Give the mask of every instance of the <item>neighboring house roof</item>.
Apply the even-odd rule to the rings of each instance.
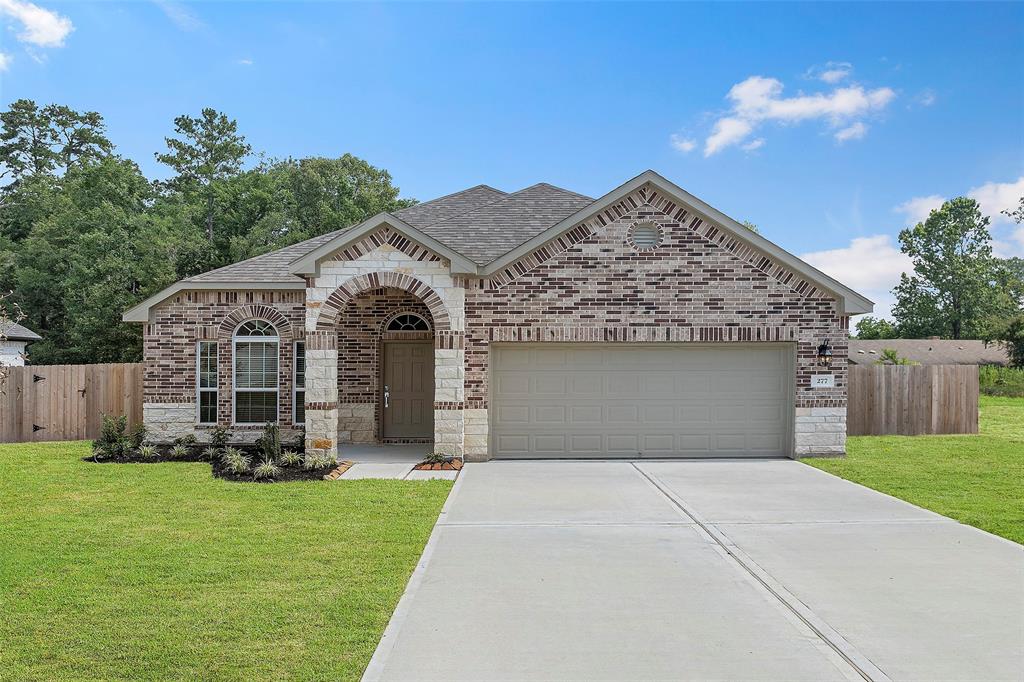
[[[127,321],[147,321],[150,307],[181,291],[192,289],[252,288],[255,283],[263,288],[304,289],[303,275],[316,274],[319,261],[386,225],[450,260],[452,272],[488,277],[582,222],[611,207],[647,183],[675,199],[735,237],[837,296],[844,314],[871,312],[872,302],[715,209],[654,172],[648,170],[596,200],[543,182],[510,194],[482,185],[390,213],[381,213],[361,223],[181,281],[138,304],[122,316]]]
[[[849,361],[854,364],[873,364],[878,360],[885,349],[894,349],[900,357],[921,364],[1004,365],[1008,364],[1008,355],[1005,349],[997,344],[974,340],[908,339],[868,340],[849,339]]]
[[[0,324],[0,335],[9,340],[16,341],[35,341],[43,339],[40,335],[29,329],[21,325],[11,322]]]

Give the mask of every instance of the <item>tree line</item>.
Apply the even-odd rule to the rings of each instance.
[[[1024,258],[1001,259],[993,256],[989,228],[990,218],[982,215],[978,202],[966,197],[959,197],[945,202],[925,220],[899,233],[901,251],[909,256],[913,264],[913,273],[903,273],[899,283],[893,290],[896,302],[892,310],[893,321],[867,316],[860,319],[856,326],[857,337],[863,339],[922,338],[933,336],[946,339],[978,339],[1002,343],[1008,348],[1012,365],[1024,367]],[[1024,222],[1024,196],[1018,208],[1006,211],[1006,215],[1019,224]]]
[[[410,206],[416,201],[401,198],[388,172],[354,156],[270,159],[253,151],[233,119],[210,108],[196,116],[178,116],[156,159],[173,170],[167,181],[148,181],[135,162],[118,154],[100,114],[20,99],[0,114],[0,242],[0,292],[13,292],[4,302],[9,318],[16,303],[23,315],[21,322],[44,337],[29,349],[33,364],[139,361],[142,356],[140,325],[121,322],[122,312],[173,282],[359,222],[377,213]]]
[[[0,292],[13,292],[0,302],[10,312],[17,304],[23,314],[22,323],[44,336],[30,351],[35,364],[139,361],[141,357],[141,326],[121,322],[122,311],[176,281],[350,225],[378,213],[407,207],[416,201],[401,198],[388,172],[354,156],[271,159],[255,153],[233,119],[208,107],[198,117],[178,116],[156,159],[173,171],[166,181],[149,181],[134,162],[118,154],[100,114],[19,99],[0,115]],[[988,221],[975,201],[962,196],[946,202],[921,223],[900,233],[901,250],[912,258],[915,272],[903,275],[895,290],[894,322],[867,316],[855,325],[858,338],[976,338],[1006,342],[1017,365],[1024,365],[1024,259],[993,257]],[[1019,223],[1024,222],[1024,197],[1019,208],[1007,214]]]

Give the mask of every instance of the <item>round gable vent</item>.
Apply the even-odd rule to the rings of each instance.
[[[662,232],[659,226],[653,223],[640,223],[633,227],[630,233],[630,241],[635,248],[642,251],[652,250],[658,247],[662,240]]]

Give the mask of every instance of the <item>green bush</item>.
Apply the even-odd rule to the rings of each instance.
[[[982,394],[1007,397],[1024,397],[1024,368],[1016,368],[993,366],[980,366],[979,370],[980,390]]]
[[[210,438],[210,446],[218,450],[222,450],[227,447],[231,434],[231,432],[226,427],[218,426],[211,431]]]
[[[281,448],[280,427],[275,423],[268,423],[265,427],[263,433],[257,443],[263,454],[264,460],[272,462],[280,457],[281,453]]]
[[[303,467],[308,470],[319,469],[335,465],[337,462],[336,458],[326,453],[317,453],[319,454],[306,455],[303,460]]]
[[[197,439],[195,435],[190,433],[184,436],[178,438],[173,441],[173,445],[179,446],[191,447],[197,445]]]
[[[218,458],[220,454],[221,450],[211,445],[204,449],[202,454],[204,459],[208,461],[212,461]]]
[[[231,473],[238,475],[244,474],[250,470],[251,466],[251,459],[237,448],[230,447],[225,449],[221,457],[225,469]]]
[[[138,450],[139,456],[144,459],[154,459],[158,457],[159,453],[156,447],[152,445],[142,445]]]
[[[95,459],[122,459],[128,457],[135,449],[132,445],[132,438],[127,432],[127,418],[123,415],[116,416],[102,415],[100,435],[93,443],[92,447]]]
[[[285,450],[277,461],[281,466],[290,467],[297,466],[302,463],[302,455],[292,450]]]
[[[253,469],[253,476],[254,480],[270,480],[278,477],[281,472],[281,468],[273,460],[265,459]]]
[[[188,457],[190,453],[189,448],[181,444],[179,444],[172,447],[169,453],[170,458],[175,459],[184,459]]]

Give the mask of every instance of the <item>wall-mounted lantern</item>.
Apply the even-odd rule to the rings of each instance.
[[[819,366],[824,367],[830,367],[832,362],[833,352],[827,340],[825,340],[817,347],[817,361]]]

